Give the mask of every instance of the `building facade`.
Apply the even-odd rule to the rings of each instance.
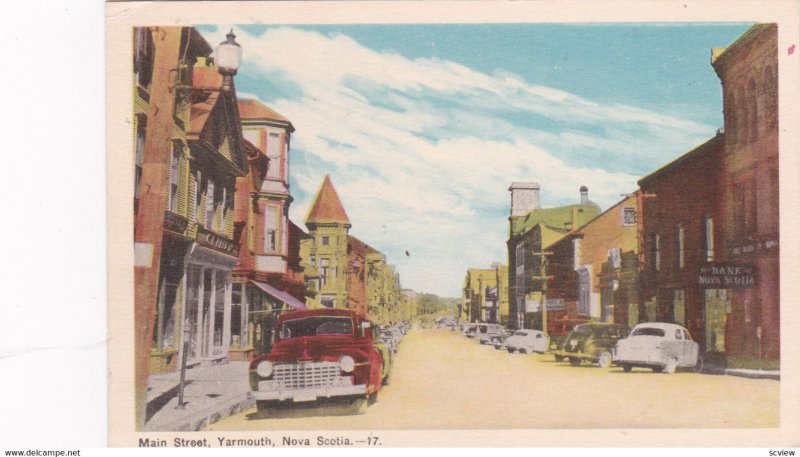
[[[134,120],[135,180],[134,202],[137,267],[147,243],[140,241],[155,220],[159,223],[161,235],[160,261],[149,373],[175,370],[185,347],[188,363],[196,364],[225,359],[229,351],[231,308],[231,272],[238,259],[238,245],[234,239],[234,197],[237,178],[246,176],[248,165],[241,134],[235,88],[221,90],[223,77],[210,59],[211,48],[194,28],[166,27],[157,31],[147,28],[135,28]],[[150,204],[153,195],[162,199],[160,205]],[[136,287],[143,286],[137,276]]]
[[[631,325],[638,323],[638,206],[639,194],[635,193],[627,197],[581,227],[545,248],[551,255],[547,256],[548,288],[548,322],[563,318],[580,318],[612,323]]]
[[[739,282],[729,292],[724,310],[720,305],[708,312],[719,317],[711,331],[717,334],[714,343],[716,350],[725,352],[726,363],[735,366],[761,366],[766,361],[772,365],[779,365],[780,348],[779,190],[778,47],[776,24],[756,24],[727,48],[712,50],[712,65],[722,83],[725,141],[725,151],[721,166],[721,213],[722,237],[717,255],[726,267],[741,269],[740,274],[726,277]]]
[[[550,254],[542,248],[551,245],[597,216],[600,212],[599,207],[588,199],[588,190],[585,186],[580,189],[581,203],[558,207],[542,209],[539,200],[539,185],[535,183],[513,183],[509,189],[511,193],[511,214],[509,218],[509,238],[507,242],[508,254],[509,314],[509,323],[514,328],[542,328],[546,311],[541,305],[547,302],[548,277],[546,257]]]
[[[289,153],[290,137],[294,129],[290,121],[257,100],[242,99],[238,102],[241,124],[249,165],[248,176],[237,179],[235,233],[240,246],[239,263],[234,269],[232,290],[231,347],[231,358],[243,360],[268,352],[277,315],[283,310],[304,308],[304,281],[299,252],[298,234],[288,217],[289,206],[292,200],[289,190]]]

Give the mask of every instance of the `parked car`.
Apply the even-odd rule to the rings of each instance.
[[[563,342],[575,326],[589,322],[589,319],[558,319],[552,326],[548,326],[549,347],[548,350],[553,353],[556,361],[562,361],[565,357],[559,353],[563,348]]]
[[[462,327],[462,335],[463,335],[468,338],[473,338],[477,329],[477,326],[480,324],[474,323],[470,323],[468,324],[463,324]]]
[[[514,330],[509,329],[505,329],[501,335],[495,335],[491,337],[490,342],[494,347],[496,349],[501,349],[505,348],[505,340],[509,337],[514,334]]]
[[[523,353],[529,353],[533,352],[544,353],[547,347],[546,341],[547,339],[544,333],[538,330],[524,329],[513,332],[515,333],[507,338],[504,343],[507,350],[510,354],[516,351]]]
[[[609,368],[612,363],[612,352],[616,343],[627,335],[628,329],[624,325],[594,322],[577,325],[564,340],[562,348],[554,353],[555,357],[567,358],[572,366],[578,366],[582,362],[598,363],[601,368]]]
[[[249,384],[259,412],[265,412],[276,406],[304,402],[304,403],[334,399],[348,402],[358,410],[367,399],[375,400],[384,380],[388,379],[388,365],[383,363],[383,356],[375,343],[372,324],[352,311],[340,309],[314,309],[293,311],[279,316],[276,327],[275,343],[268,354],[257,357],[249,364]]]
[[[626,372],[630,372],[633,367],[639,367],[650,368],[656,372],[674,373],[677,368],[688,367],[698,370],[702,368],[702,360],[699,354],[699,346],[691,337],[687,329],[677,324],[665,323],[644,323],[634,326],[628,337],[617,342],[613,355],[613,362],[618,365]]]
[[[379,337],[393,354],[397,352],[397,346],[395,342],[395,338],[393,334],[388,329],[384,329],[377,332]]]
[[[480,344],[487,344],[491,343],[491,337],[502,335],[504,330],[503,326],[499,324],[479,324],[478,328],[477,326],[476,338]]]

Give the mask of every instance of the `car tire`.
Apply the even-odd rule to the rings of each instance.
[[[558,355],[554,355],[554,356],[556,362],[560,362],[564,360],[564,356]]]
[[[507,348],[508,353],[509,353],[513,354],[515,350],[512,348]]]
[[[496,350],[499,350],[503,347],[501,345],[497,344],[495,344],[494,347]]]
[[[382,385],[384,386],[388,386],[390,383],[390,376],[388,373],[382,380]]]
[[[662,373],[664,370],[664,366],[652,366],[651,368],[653,372],[658,373]]]
[[[570,357],[569,360],[570,365],[573,366],[579,366],[581,363],[581,359],[576,357]]]
[[[526,354],[529,352],[524,348],[520,348],[519,351],[522,354]]]
[[[632,367],[630,364],[625,363],[621,364],[622,371],[628,373],[632,371]]]
[[[607,369],[611,367],[612,361],[612,356],[610,352],[606,351],[605,351],[600,354],[598,361],[598,366],[599,364],[600,368]]]
[[[702,373],[704,368],[704,361],[702,357],[698,356],[697,362],[696,363],[694,367],[694,372],[697,373]]]
[[[672,358],[667,361],[667,363],[665,366],[663,371],[667,374],[673,374],[676,372],[677,366],[677,360],[676,358]]]

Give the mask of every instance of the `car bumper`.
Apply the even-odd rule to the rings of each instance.
[[[268,381],[260,381],[258,385],[259,389],[251,393],[256,400],[272,400],[283,401],[290,400],[296,402],[306,402],[315,401],[321,398],[328,398],[345,396],[366,395],[367,391],[366,385],[332,386],[326,386],[307,388],[288,389],[276,387]]]

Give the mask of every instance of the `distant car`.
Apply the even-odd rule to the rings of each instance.
[[[540,353],[544,353],[547,347],[545,334],[539,330],[523,329],[514,331],[514,334],[505,339],[505,346],[508,352],[511,353],[518,351],[522,353],[530,353],[535,352]]]
[[[475,335],[475,333],[479,324],[475,323],[471,323],[469,324],[464,324],[462,327],[462,335],[466,336],[468,338],[473,338]]]
[[[553,353],[556,361],[562,361],[565,357],[559,353],[563,348],[563,342],[575,326],[589,322],[589,319],[558,319],[552,326],[548,326],[549,347],[548,350]]]
[[[677,368],[688,367],[699,371],[702,367],[702,360],[699,354],[699,346],[691,337],[687,329],[677,324],[665,323],[643,323],[635,326],[631,331],[628,337],[617,342],[613,355],[613,362],[626,372],[630,372],[633,367],[650,368],[656,372],[674,373]]]
[[[476,338],[480,344],[487,344],[491,343],[492,337],[502,335],[504,331],[504,327],[499,324],[480,324],[477,329]]]
[[[577,325],[564,340],[562,348],[554,353],[555,357],[567,358],[572,366],[578,366],[581,362],[598,363],[601,368],[609,368],[612,363],[612,352],[617,342],[628,334],[628,328],[623,325],[593,322]]]
[[[505,340],[509,337],[514,334],[514,331],[509,329],[505,329],[502,334],[498,335],[491,336],[490,342],[494,347],[496,349],[501,349],[505,348]]]
[[[397,353],[397,346],[395,342],[395,338],[392,332],[391,333],[388,329],[384,329],[379,331],[379,337],[384,343],[387,347],[392,353]]]

